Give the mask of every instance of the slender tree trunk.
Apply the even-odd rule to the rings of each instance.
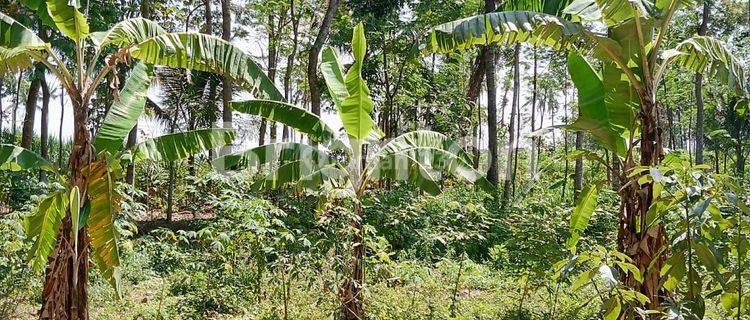
[[[2,92],[4,88],[4,77],[0,77],[0,143],[3,143],[3,132],[4,112],[5,111],[3,108],[2,101],[4,97],[4,93],[3,95]]]
[[[514,77],[513,99],[511,108],[511,112],[508,131],[509,135],[508,151],[507,156],[502,201],[504,207],[510,199],[511,191],[514,151],[515,139],[516,115],[519,107],[520,83],[520,65],[519,61],[520,49],[520,44],[516,44],[514,54],[514,65],[513,69]]]
[[[292,51],[287,58],[286,68],[284,78],[284,95],[287,102],[291,103],[292,92],[291,83],[292,75],[294,70],[294,66],[298,49],[299,21],[296,15],[295,8],[295,0],[290,0],[290,19],[292,26],[293,39],[292,42]],[[285,124],[282,131],[282,141],[285,142],[289,141],[289,136],[290,130]]]
[[[521,116],[520,103],[520,86],[519,89],[519,101],[517,104],[517,111],[515,137],[514,142],[515,140],[514,150],[513,169],[513,173],[511,178],[512,186],[512,197],[515,197],[516,193],[517,177],[518,164],[519,150],[520,135],[522,118]]]
[[[11,122],[11,133],[12,135],[11,140],[11,144],[16,144],[17,126],[17,113],[19,105],[20,99],[22,79],[23,72],[19,71],[17,81],[17,86],[15,94],[15,101],[14,105],[12,109]]]
[[[319,116],[321,103],[320,96],[320,89],[318,85],[318,63],[321,50],[328,37],[331,22],[339,4],[339,0],[328,0],[328,4],[324,18],[321,23],[318,33],[312,46],[309,51],[308,58],[307,73],[307,77],[310,95],[311,108],[311,112]]]
[[[487,175],[488,180],[496,187],[498,183],[498,157],[497,134],[496,83],[495,52],[494,47],[488,47],[485,54],[487,97],[487,114],[488,135],[489,165]]]
[[[271,82],[275,83],[276,79],[278,60],[278,45],[280,41],[281,30],[284,24],[286,17],[286,11],[284,11],[277,22],[275,15],[268,15],[268,59],[267,64],[268,72],[268,76]],[[266,130],[268,129],[270,136],[270,143],[274,143],[277,142],[277,130],[275,122],[268,123],[268,122],[265,118],[261,118],[260,126],[259,145],[265,145],[265,140]]]
[[[508,94],[510,90],[511,84],[510,79],[506,77],[506,78],[503,85],[503,96],[501,102],[501,108],[499,112],[500,116],[499,124],[502,126],[505,126],[505,117],[504,119],[505,112],[508,102]]]
[[[477,121],[473,128],[473,145],[474,169],[478,168],[480,156],[480,144],[479,134],[481,131],[481,106],[479,102],[479,97],[486,72],[486,60],[484,59],[486,47],[482,49],[473,62],[469,79],[466,97],[467,102],[474,106],[477,114]],[[390,122],[388,118],[386,121]]]
[[[40,155],[45,159],[49,160],[49,143],[48,116],[49,112],[50,92],[46,78],[43,76],[41,80],[42,98],[41,120],[40,129]],[[40,181],[46,181],[46,171],[40,169]]]
[[[87,297],[88,289],[89,237],[85,226],[79,231],[78,244],[78,257],[74,254],[72,242],[72,224],[70,211],[63,218],[61,228],[57,239],[56,246],[50,257],[45,273],[45,281],[42,296],[42,303],[39,315],[41,319],[73,319],[84,320],[88,319],[88,302]],[[80,197],[86,199],[88,182],[82,171],[94,160],[93,149],[87,127],[87,107],[79,105],[74,105],[74,137],[70,160],[71,184],[70,188],[77,186],[81,192]]]
[[[565,202],[565,194],[567,189],[567,185],[569,177],[569,160],[568,156],[569,150],[569,146],[568,131],[564,129],[563,134],[564,145],[565,165],[562,189],[561,196],[561,200]],[[564,102],[563,106],[564,116],[564,120],[566,123],[569,121],[568,116],[568,83],[566,78],[563,92]]]
[[[28,149],[32,147],[37,101],[41,85],[41,72],[35,72],[28,93],[25,107],[25,112],[22,133],[21,147]]]
[[[174,161],[170,161],[168,165],[169,177],[168,176],[167,205],[166,220],[171,222],[173,220],[174,206],[174,190],[176,182],[176,174],[175,165]],[[178,119],[181,107],[182,107],[182,94],[180,94],[175,108],[173,117],[170,124],[170,134],[176,133]]]
[[[496,72],[496,51],[494,46],[491,45],[484,48],[484,53],[483,58],[486,69],[487,107],[488,138],[489,158],[489,165],[487,174],[487,178],[493,186],[497,187],[499,178],[498,174],[498,164],[497,125]],[[484,5],[484,13],[494,12],[496,8],[495,0],[485,0]]]
[[[232,128],[232,111],[230,107],[230,103],[232,99],[232,82],[230,78],[225,76],[222,81],[222,113],[223,127],[230,129]],[[229,41],[231,40],[231,23],[230,0],[221,0],[222,20],[222,39]],[[231,153],[231,146],[228,145],[221,148],[221,153],[226,154]]]
[[[739,143],[735,145],[735,169],[736,175],[740,178],[744,178],[745,168],[745,153],[743,149],[743,143]],[[739,121],[738,137],[737,141],[744,141],[746,121],[745,119],[738,119]]]
[[[695,87],[696,107],[695,139],[695,164],[702,164],[704,160],[704,145],[703,141],[704,131],[704,107],[702,91],[702,74],[696,72],[694,83]],[[698,28],[698,34],[702,36],[706,35],[707,27],[709,18],[711,2],[707,0],[703,2],[702,20]]]
[[[537,79],[538,75],[537,72],[538,56],[537,49],[535,46],[533,49],[533,70],[532,87],[533,85],[531,108],[531,132],[536,131],[536,112],[538,91],[537,83]],[[539,143],[539,137],[532,137],[531,140],[529,164],[530,169],[529,171],[530,177],[532,181],[536,173],[537,165],[536,161],[537,159],[537,151]]]
[[[58,135],[59,142],[58,147],[58,167],[63,167],[63,135],[62,137],[65,111],[65,105],[64,101],[65,95],[65,91],[63,86],[60,86],[60,121]]]
[[[364,247],[363,230],[361,220],[363,213],[361,205],[357,201],[354,205],[355,214],[361,219],[353,219],[350,226],[355,233],[351,243],[355,244],[352,249],[352,256],[348,264],[350,275],[345,278],[340,298],[343,318],[347,320],[357,320],[364,319],[363,297],[364,273],[363,263],[364,259]]]

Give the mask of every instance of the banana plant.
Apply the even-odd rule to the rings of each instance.
[[[647,296],[649,308],[657,308],[663,298],[660,271],[668,255],[665,226],[660,221],[647,228],[640,228],[653,202],[654,187],[652,183],[638,184],[639,175],[629,175],[636,165],[650,167],[658,164],[664,155],[659,124],[660,107],[657,98],[657,88],[669,66],[681,67],[691,71],[716,77],[725,83],[740,97],[748,97],[745,73],[742,64],[719,40],[704,36],[693,36],[678,43],[674,48],[664,50],[671,19],[676,11],[687,6],[686,2],[675,0],[656,1],[594,0],[575,0],[567,4],[561,12],[547,9],[547,0],[510,1],[507,10],[474,16],[440,25],[429,31],[422,44],[426,52],[445,53],[468,49],[476,45],[512,45],[523,43],[568,52],[568,71],[578,91],[579,118],[565,128],[590,133],[602,146],[620,158],[623,164],[622,179],[629,182],[620,191],[622,205],[618,243],[620,250],[627,253],[643,275],[644,281],[640,282],[629,276],[623,282]],[[594,69],[588,59],[595,59],[601,62],[601,70]]]
[[[334,105],[343,124],[347,139],[339,139],[334,131],[320,117],[296,106],[279,101],[261,100],[236,101],[230,104],[235,111],[258,116],[284,124],[308,136],[315,146],[286,142],[270,144],[223,156],[214,160],[214,167],[218,169],[239,169],[256,167],[260,165],[272,166],[271,171],[266,177],[256,182],[255,187],[260,190],[273,190],[292,184],[298,189],[319,192],[324,200],[346,198],[352,201],[355,215],[350,225],[356,230],[361,230],[363,212],[360,201],[368,188],[373,188],[378,181],[405,181],[430,194],[440,194],[442,174],[447,173],[490,191],[492,187],[484,177],[471,166],[471,159],[459,145],[440,133],[429,131],[417,131],[404,134],[384,144],[377,143],[382,134],[373,120],[372,115],[374,105],[367,84],[363,79],[361,73],[366,51],[366,41],[362,24],[354,28],[352,43],[354,61],[346,73],[335,51],[329,47],[323,50],[321,68]],[[364,250],[361,232],[356,231],[351,242],[353,251],[349,263],[349,272],[340,293],[343,303],[342,312],[346,319],[362,319],[364,315],[362,307],[363,262]],[[363,150],[368,150],[370,157],[364,155]]]
[[[117,272],[118,258],[116,233],[112,222],[120,208],[119,197],[114,190],[114,184],[121,176],[120,159],[128,158],[131,151],[137,159],[176,160],[207,149],[225,145],[234,138],[231,130],[199,130],[168,135],[141,143],[133,150],[123,151],[123,140],[137,122],[143,111],[154,65],[210,72],[221,74],[259,98],[283,100],[282,95],[251,57],[230,43],[210,35],[191,33],[168,33],[155,22],[140,18],[124,20],[105,31],[91,32],[86,16],[80,11],[78,1],[57,0],[23,1],[46,23],[72,41],[75,53],[70,57],[63,57],[58,50],[8,15],[0,13],[0,74],[14,72],[40,64],[60,82],[69,96],[74,112],[73,145],[68,169],[57,168],[31,151],[8,145],[0,147],[0,167],[14,169],[43,169],[55,173],[67,188],[48,195],[27,223],[27,229],[36,239],[31,262],[39,268],[47,264],[40,316],[45,319],[88,319],[87,281],[89,254],[107,280],[117,288]],[[97,89],[108,76],[115,80],[118,67],[138,61],[93,140],[89,133],[89,104]],[[78,190],[78,208],[71,208],[68,193],[74,188]],[[79,212],[77,222],[72,219],[72,212]]]

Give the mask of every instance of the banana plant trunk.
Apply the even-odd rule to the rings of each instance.
[[[631,257],[643,276],[643,282],[636,281],[630,272],[625,278],[625,284],[643,294],[651,300],[646,307],[653,309],[660,305],[660,272],[666,260],[668,241],[664,226],[661,222],[649,227],[646,215],[653,200],[653,184],[649,183],[642,185],[637,184],[638,174],[630,179],[629,184],[620,191],[622,200],[618,240],[619,250]],[[640,143],[640,165],[649,167],[657,165],[663,157],[663,147],[661,137],[662,130],[658,124],[659,114],[658,104],[650,98],[643,98],[640,115],[642,136]],[[633,158],[629,156],[621,172],[623,182],[635,166]]]
[[[46,271],[40,314],[41,319],[88,320],[87,287],[88,279],[87,275],[89,264],[88,250],[89,241],[85,227],[80,230],[77,242],[78,254],[75,253],[72,235],[73,224],[71,218],[70,210],[68,210],[58,235],[56,247],[50,257]],[[70,163],[71,181],[70,188],[77,186],[80,191],[81,199],[87,199],[87,188],[88,182],[83,171],[94,158],[90,137],[86,127],[87,119],[86,109],[74,103],[74,144],[71,152]]]
[[[357,218],[352,221],[351,225],[355,233],[351,242],[353,245],[352,254],[347,271],[349,274],[345,276],[344,283],[341,289],[341,305],[343,318],[347,320],[360,320],[364,319],[363,297],[364,273],[363,267],[364,247],[362,223],[363,211],[360,203],[355,203],[354,208]]]

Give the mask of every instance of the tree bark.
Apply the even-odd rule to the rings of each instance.
[[[486,77],[485,75],[487,90],[487,115],[488,136],[489,164],[487,174],[487,178],[493,186],[498,186],[498,159],[497,130],[497,117],[496,82],[495,51],[493,47],[487,47],[484,56],[486,67]]]
[[[485,73],[487,91],[488,133],[489,165],[487,173],[487,177],[489,181],[493,186],[497,187],[499,176],[498,163],[497,128],[496,69],[496,54],[495,47],[491,45],[483,48],[483,59],[486,66],[486,75]],[[495,0],[485,0],[484,5],[484,13],[494,12],[496,8]]]
[[[502,202],[504,207],[510,199],[513,168],[513,160],[515,140],[516,114],[519,108],[520,82],[520,65],[519,61],[520,51],[520,44],[516,44],[514,51],[514,62],[513,73],[514,71],[513,81],[514,85],[513,90],[513,100],[511,106],[511,112],[508,130],[509,136],[509,140],[504,183],[503,188]]]
[[[56,246],[50,257],[45,274],[45,281],[42,296],[42,306],[39,314],[41,319],[73,319],[84,320],[88,319],[88,303],[87,296],[88,290],[89,237],[85,226],[79,231],[78,246],[78,257],[75,257],[72,244],[72,224],[70,210],[62,220],[61,230],[58,236]],[[74,104],[74,137],[70,160],[71,188],[76,185],[79,189],[81,198],[85,199],[87,195],[88,180],[82,173],[88,165],[95,160],[93,154],[93,149],[87,127],[87,107]]]
[[[230,78],[225,76],[222,81],[222,113],[223,127],[226,128],[231,129],[233,125],[232,124],[233,119],[232,115],[232,111],[229,105],[232,99],[232,82]],[[221,0],[222,20],[222,39],[226,41],[231,41],[231,23],[230,0]],[[226,154],[231,153],[231,146],[228,145],[221,148],[221,154]]]
[[[286,17],[286,11],[284,11],[279,18],[277,22],[275,15],[276,14],[268,15],[268,59],[267,63],[268,77],[275,84],[278,65],[278,45],[280,41],[281,30],[284,24]],[[266,119],[261,117],[259,141],[259,145],[265,145],[265,139],[266,131],[268,128],[270,141],[268,142],[273,143],[277,142],[277,133],[275,121],[269,123]]]
[[[696,107],[695,140],[695,164],[702,164],[704,161],[704,144],[703,140],[704,132],[704,123],[705,115],[702,91],[702,81],[703,77],[702,74],[696,73],[694,83],[695,87]],[[710,1],[706,0],[703,4],[702,19],[698,29],[698,34],[702,36],[706,34],[710,11]]]
[[[41,118],[40,131],[40,155],[45,159],[49,160],[49,141],[48,118],[49,111],[50,93],[49,87],[45,77],[43,76],[41,80],[42,98]],[[46,181],[46,171],[40,169],[40,181]]]
[[[531,130],[532,132],[536,131],[536,113],[538,93],[538,85],[537,81],[538,75],[538,56],[537,49],[535,46],[533,49],[533,66],[532,85],[533,89],[532,91],[531,114]],[[537,163],[536,165],[538,147],[539,145],[539,137],[532,137],[531,140],[529,164],[530,168],[529,172],[532,182],[536,173]]]
[[[60,121],[58,135],[58,163],[58,167],[62,167],[63,163],[63,137],[62,139],[63,126],[65,111],[64,107],[65,105],[64,100],[65,94],[65,90],[61,85],[60,90]]]
[[[473,167],[478,170],[479,166],[480,157],[481,127],[481,106],[479,102],[479,97],[486,72],[486,68],[487,64],[484,58],[487,48],[482,48],[480,52],[475,59],[472,66],[467,89],[466,98],[467,103],[473,105],[475,109],[477,117],[477,121],[473,126],[473,146],[472,150],[473,156]],[[495,187],[497,187],[497,181],[495,181]]]
[[[36,72],[33,78],[29,89],[25,106],[25,112],[22,132],[21,147],[28,149],[32,147],[35,120],[38,96],[41,85],[41,72]]]
[[[569,151],[569,147],[568,130],[563,130],[564,150],[565,159],[565,163],[563,181],[561,196],[561,200],[564,201],[568,183],[569,175],[569,161],[568,157]],[[568,84],[567,79],[565,79],[563,94],[564,101],[563,106],[564,117],[563,121],[568,122]]]
[[[4,111],[2,103],[4,96],[2,93],[4,87],[4,83],[3,78],[0,78],[0,143],[3,143],[3,138],[2,140],[3,134],[3,133]]]
[[[294,65],[298,49],[299,21],[295,12],[295,0],[290,0],[290,19],[292,26],[293,37],[292,44],[292,51],[287,58],[286,67],[284,78],[284,96],[286,101],[290,103],[292,95],[291,81],[294,68]],[[285,142],[289,141],[289,128],[284,124],[282,132],[282,141]]]
[[[650,227],[646,216],[653,199],[653,183],[640,184],[634,182],[621,189],[621,205],[620,224],[618,234],[618,250],[631,257],[643,276],[643,282],[636,281],[630,273],[625,276],[624,283],[635,290],[640,292],[651,300],[646,307],[653,309],[659,306],[661,301],[660,284],[661,279],[660,272],[666,260],[668,250],[663,250],[668,241],[663,223],[658,223]],[[651,93],[647,92],[641,99],[642,109],[639,114],[641,124],[640,161],[639,165],[649,167],[657,165],[663,157],[663,147],[661,139],[661,129],[658,125],[659,111],[658,104],[650,99]],[[621,174],[623,182],[627,179],[626,175],[636,166],[631,157],[624,162]],[[639,179],[638,175],[630,179]]]
[[[365,319],[364,315],[363,300],[364,270],[363,266],[364,256],[364,244],[362,224],[361,224],[363,213],[362,207],[359,203],[355,203],[354,206],[355,213],[360,219],[352,219],[351,226],[355,233],[351,243],[355,245],[352,249],[352,256],[348,264],[350,274],[345,278],[340,298],[343,318],[347,320],[360,320]]]
[[[17,113],[19,105],[20,99],[21,88],[22,78],[23,72],[19,71],[17,81],[17,85],[15,95],[15,101],[14,105],[12,109],[11,122],[11,134],[12,136],[10,141],[12,145],[16,143],[17,125]]]
[[[318,85],[318,72],[317,74],[319,56],[323,46],[328,37],[331,22],[339,4],[339,0],[328,0],[328,4],[324,18],[322,22],[318,33],[312,46],[309,51],[308,58],[307,73],[307,77],[310,95],[311,112],[319,116],[321,103],[320,96],[320,89]]]

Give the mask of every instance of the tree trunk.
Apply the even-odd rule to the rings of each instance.
[[[312,46],[309,51],[308,58],[307,73],[307,77],[310,95],[311,108],[311,112],[319,116],[321,103],[320,96],[320,89],[318,85],[318,78],[317,73],[319,56],[322,49],[323,45],[328,37],[331,22],[339,4],[339,0],[328,0],[328,4],[324,18],[322,22],[318,33]]]
[[[222,103],[223,107],[222,112],[223,127],[230,129],[232,128],[232,111],[229,105],[232,99],[232,82],[229,77],[225,76],[222,81]],[[231,41],[231,23],[230,0],[221,0],[222,18],[222,40]],[[221,154],[226,154],[231,153],[231,146],[228,145],[221,148]]]
[[[484,57],[486,66],[486,77],[485,75],[487,90],[487,114],[488,136],[489,164],[487,174],[487,178],[493,186],[497,186],[498,182],[498,160],[497,131],[496,85],[495,50],[492,46],[486,48]]]
[[[735,170],[737,177],[742,178],[744,177],[745,169],[745,153],[743,149],[743,143],[735,144],[735,157],[736,155],[735,164]],[[739,125],[737,137],[737,141],[744,141],[746,121],[745,119],[736,119],[739,121]]]
[[[473,128],[473,153],[474,161],[473,165],[476,170],[479,166],[480,152],[480,140],[479,135],[481,131],[481,106],[479,102],[479,97],[486,72],[486,60],[484,59],[486,48],[482,48],[482,49],[473,62],[467,88],[466,99],[467,102],[476,108],[477,121]]]
[[[341,305],[341,309],[344,319],[349,320],[360,320],[364,319],[363,297],[364,273],[363,265],[364,257],[364,244],[362,223],[363,211],[360,204],[357,201],[354,205],[355,213],[359,219],[352,219],[351,226],[355,233],[350,243],[354,244],[352,255],[348,264],[348,271],[350,274],[346,276],[340,293]]]
[[[2,103],[4,96],[2,93],[4,86],[4,78],[0,78],[0,143],[3,143],[3,138],[2,140],[3,134],[3,133],[4,111]]]
[[[668,239],[662,222],[649,227],[646,215],[653,199],[653,185],[649,183],[641,185],[634,181],[620,191],[621,195],[622,206],[618,236],[618,250],[631,257],[643,276],[643,283],[637,282],[630,273],[625,278],[625,284],[645,295],[651,302],[646,306],[652,310],[659,306],[661,301],[660,286],[660,273],[668,253],[663,247],[668,244]],[[657,165],[663,157],[663,148],[661,138],[661,130],[658,126],[659,112],[657,104],[648,98],[642,98],[642,109],[640,113],[641,130],[640,155],[640,161],[639,165],[649,167]],[[636,166],[631,157],[623,164],[622,179]],[[638,174],[630,179],[639,179]],[[651,93],[645,95],[650,98]]]
[[[59,141],[58,148],[58,167],[62,167],[63,163],[63,139],[62,134],[63,130],[63,126],[65,111],[64,107],[65,105],[64,101],[65,93],[63,86],[60,86],[60,120],[58,136]]]
[[[40,314],[40,319],[71,319],[84,320],[88,319],[88,309],[87,296],[89,255],[88,250],[89,239],[86,226],[79,231],[78,246],[78,257],[75,256],[71,243],[72,229],[72,223],[69,211],[63,219],[56,246],[50,257],[46,271]],[[84,106],[74,106],[74,144],[70,156],[71,188],[76,185],[79,189],[81,198],[86,199],[88,182],[83,173],[84,169],[94,160],[93,149],[87,127],[87,111]]]
[[[569,176],[569,161],[568,157],[569,151],[569,147],[568,130],[563,130],[563,132],[565,163],[563,180],[561,196],[561,200],[565,202],[565,194],[567,189],[567,185]],[[563,96],[564,100],[563,107],[564,117],[563,121],[567,123],[568,121],[568,83],[566,78],[563,92]]]
[[[276,78],[278,59],[278,45],[280,40],[281,30],[284,23],[286,12],[283,12],[277,22],[275,16],[276,15],[268,15],[268,59],[267,63],[268,77],[272,83],[276,83]],[[268,127],[270,135],[269,143],[276,143],[276,135],[277,135],[275,122],[268,123],[266,119],[261,117],[259,141],[259,145],[265,145],[265,133]],[[277,24],[279,29],[277,31]]]
[[[538,90],[537,84],[538,72],[537,74],[538,60],[538,56],[537,49],[535,46],[533,49],[533,65],[532,86],[531,119],[531,132],[536,131],[536,114]],[[539,143],[539,137],[532,137],[531,139],[529,163],[529,174],[532,182],[536,173],[537,163],[536,165],[538,147]]]
[[[487,173],[487,178],[493,186],[497,187],[499,178],[498,167],[497,125],[496,72],[496,54],[495,47],[491,45],[483,49],[483,58],[486,69],[487,107],[488,117],[487,116],[488,131],[489,165]],[[484,0],[484,13],[494,12],[496,8],[495,0]]]
[[[29,89],[25,106],[25,112],[22,132],[21,147],[28,149],[32,147],[36,111],[38,95],[41,85],[41,77],[40,72],[35,72]]]
[[[696,107],[695,140],[695,164],[702,164],[704,160],[704,145],[703,141],[704,131],[704,107],[702,91],[702,81],[703,77],[702,74],[696,73],[694,83],[695,87]],[[702,19],[698,29],[698,34],[702,36],[706,34],[710,11],[710,1],[703,1]]]
[[[299,20],[298,19],[295,12],[295,0],[290,0],[290,19],[292,26],[293,37],[292,44],[292,51],[287,58],[286,67],[284,78],[284,96],[286,101],[290,103],[292,94],[291,84],[291,80],[294,68],[294,65],[298,49]],[[285,142],[289,141],[289,128],[284,124],[282,131],[282,141]]]
[[[15,101],[14,105],[12,109],[11,122],[11,134],[12,136],[10,141],[11,145],[16,143],[17,126],[17,113],[20,101],[21,85],[23,72],[19,71],[17,81],[17,85],[15,95]]]
[[[520,82],[520,65],[519,61],[520,51],[520,44],[516,44],[514,51],[513,84],[514,82],[513,93],[513,99],[511,107],[511,112],[508,131],[509,135],[508,151],[507,155],[506,164],[505,176],[503,188],[502,203],[504,207],[510,199],[512,179],[513,167],[513,160],[515,140],[516,114],[519,108]]]
[[[49,139],[48,120],[49,109],[50,95],[48,84],[44,76],[43,76],[41,80],[42,98],[41,120],[40,129],[40,155],[45,159],[49,160],[49,147],[48,143]],[[40,181],[46,181],[46,171],[40,169]]]

